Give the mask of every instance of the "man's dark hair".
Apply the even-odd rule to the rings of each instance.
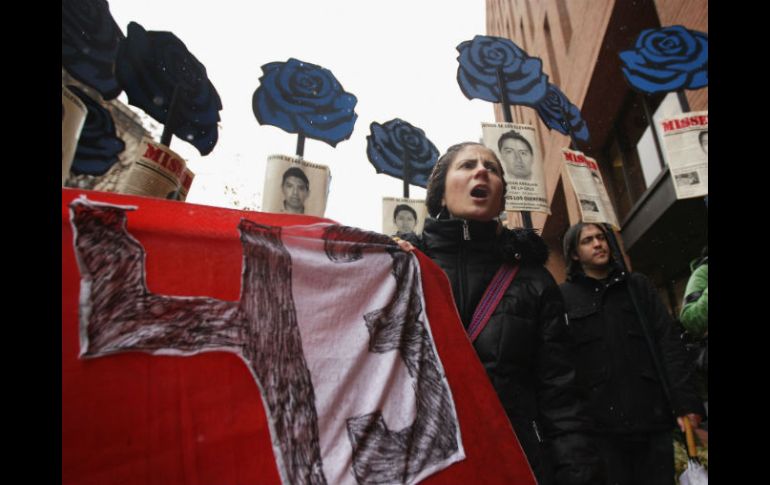
[[[303,170],[297,167],[291,167],[285,171],[282,178],[282,186],[286,182],[287,177],[295,177],[301,179],[305,183],[308,190],[309,190],[309,181]]]
[[[448,170],[460,150],[468,146],[481,146],[488,149],[485,145],[475,142],[463,142],[449,147],[446,152],[438,159],[428,180],[427,187],[426,204],[429,214],[436,219],[443,208],[441,202],[445,192],[445,181]],[[492,152],[494,159],[498,165],[503,188],[502,193],[502,201],[504,206],[506,186],[504,179],[503,167],[496,155]]]
[[[701,130],[698,135],[699,142],[702,146],[703,142],[703,137],[708,134],[708,130]]]
[[[403,204],[398,204],[395,208],[393,214],[393,218],[395,222],[397,215],[400,211],[406,211],[411,212],[416,222],[417,220],[417,214],[415,210],[411,207],[409,205]]]
[[[530,143],[530,142],[519,133],[513,130],[512,130],[505,133],[499,138],[498,143],[498,149],[502,155],[502,150],[503,142],[508,139],[519,140],[526,144],[530,152],[530,153],[534,154],[534,152]]]
[[[583,228],[592,225],[596,227],[607,237],[606,231],[602,224],[594,223],[588,223],[580,222],[570,227],[565,233],[563,240],[563,253],[567,268],[567,274],[571,275],[583,270],[580,262],[573,259],[572,256],[577,254],[577,249]],[[613,261],[612,254],[610,254],[610,264]]]

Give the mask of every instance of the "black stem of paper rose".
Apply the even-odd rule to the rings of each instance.
[[[305,136],[303,133],[298,133],[298,137],[296,149],[296,155],[301,158],[305,157],[304,156],[304,152]]]
[[[510,123],[513,122],[511,111],[511,106],[508,100],[505,88],[505,84],[502,69],[497,69],[497,75],[498,85],[502,107],[503,115],[505,121]],[[533,227],[530,211],[521,211],[522,221],[525,228],[530,229]]]
[[[560,102],[558,105],[563,125],[562,125],[567,131],[571,141],[571,149],[579,151],[578,144],[571,126],[568,120],[565,112],[563,107]]]
[[[170,147],[171,140],[173,135],[173,132],[176,128],[176,114],[179,103],[179,96],[180,88],[178,83],[174,88],[164,126],[164,129],[161,138],[160,144],[165,146]]]
[[[409,198],[409,189],[410,173],[411,169],[409,160],[408,151],[404,150],[402,154],[403,168],[403,198]]]
[[[497,72],[498,88],[499,88],[503,114],[505,122],[513,122],[511,111],[511,107],[506,94],[505,85],[502,69],[498,69]]]

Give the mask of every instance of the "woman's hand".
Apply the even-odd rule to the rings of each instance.
[[[416,249],[415,248],[411,243],[396,236],[393,236],[392,240],[393,239],[403,251],[408,252],[412,252]]]

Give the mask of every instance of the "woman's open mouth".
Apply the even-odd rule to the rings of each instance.
[[[487,188],[482,186],[478,186],[478,187],[473,188],[471,192],[471,196],[475,198],[485,198],[489,195],[489,191]]]

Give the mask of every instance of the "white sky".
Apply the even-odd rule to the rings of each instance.
[[[333,177],[325,216],[347,225],[381,232],[382,197],[402,197],[402,181],[376,172],[366,157],[366,139],[371,121],[383,123],[397,117],[423,129],[442,154],[451,144],[481,139],[481,121],[495,121],[491,102],[465,99],[457,83],[457,44],[485,32],[485,0],[284,0],[272,2],[259,0],[113,0],[109,2],[112,15],[125,34],[129,21],[140,23],[147,30],[172,31],[204,65],[222,100],[219,140],[211,154],[202,158],[192,146],[174,136],[170,147],[185,158],[196,176],[186,201],[193,203],[260,210],[266,161],[269,154],[294,155],[298,136],[257,122],[252,110],[252,96],[259,84],[262,64],[294,58],[330,69],[346,91],[356,95],[358,117],[352,136],[334,148],[313,138],[305,141],[304,159],[329,166]],[[411,198],[424,198],[425,190],[412,184],[410,191]]]

